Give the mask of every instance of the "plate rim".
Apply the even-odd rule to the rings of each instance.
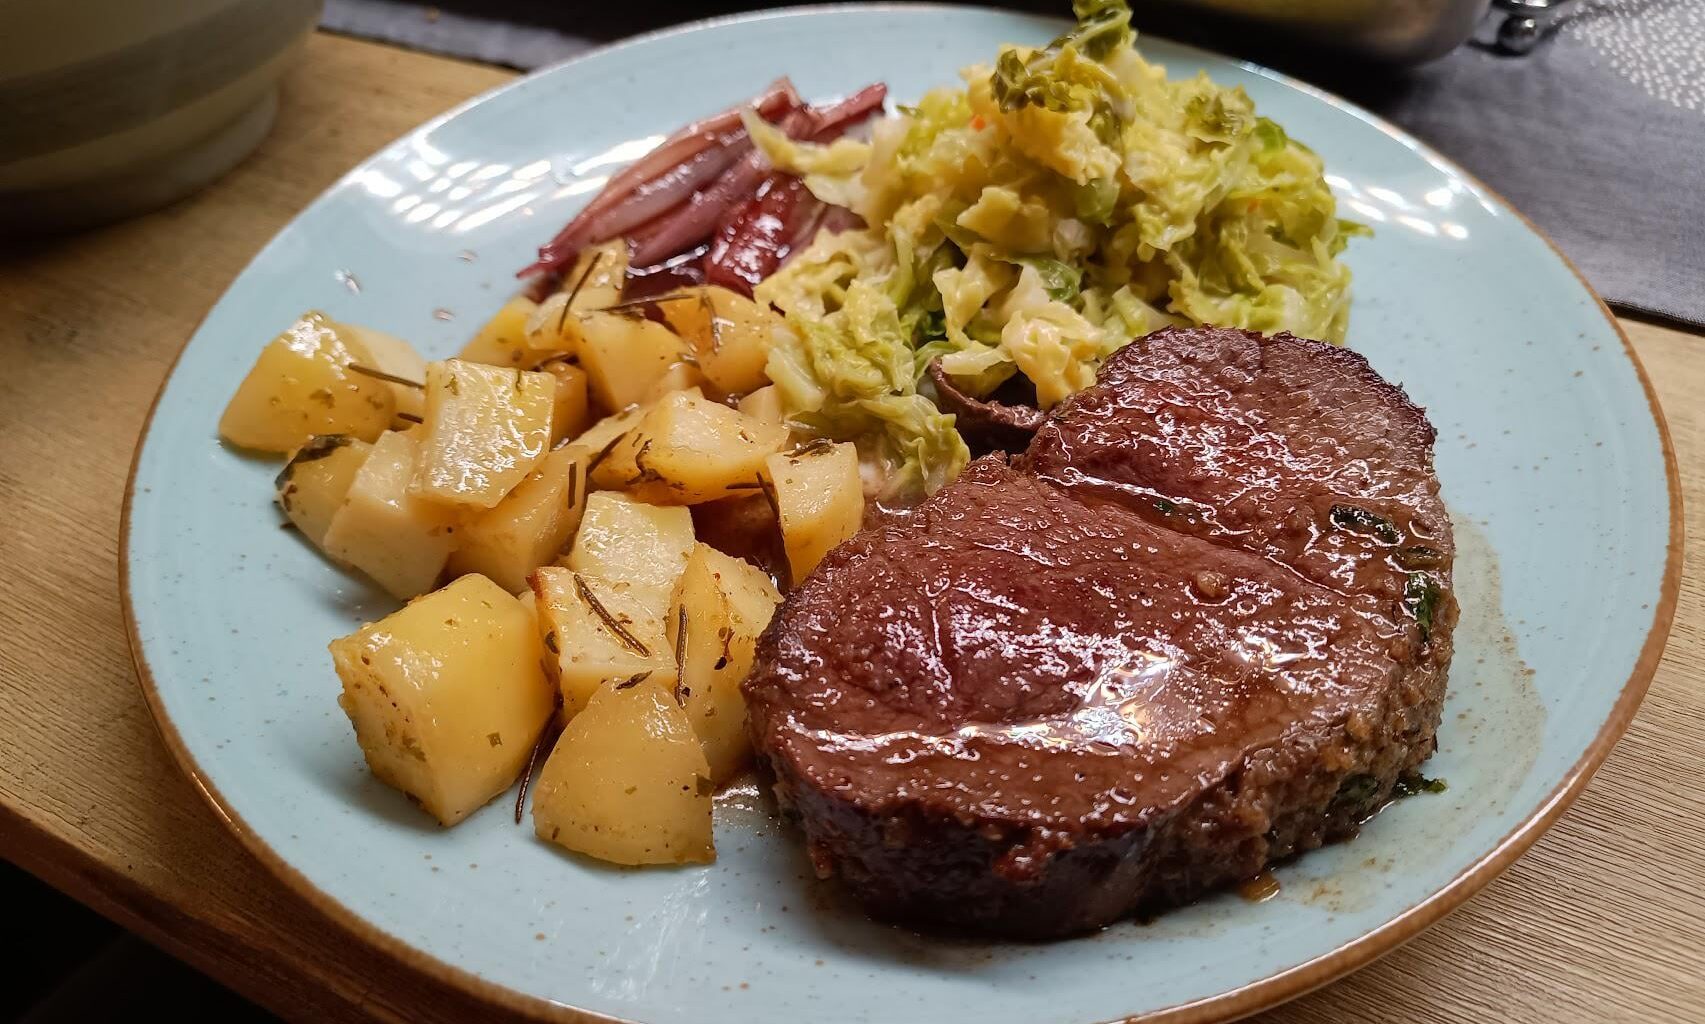
[[[1233,1020],[1298,998],[1369,964],[1431,927],[1504,871],[1545,833],[1577,798],[1626,731],[1645,696],[1665,650],[1679,597],[1686,530],[1678,464],[1667,422],[1651,380],[1621,324],[1575,264],[1532,220],[1467,169],[1395,124],[1335,94],[1255,62],[1152,35],[1177,49],[1223,60],[1294,89],[1363,121],[1435,165],[1462,178],[1510,213],[1555,254],[1592,299],[1618,339],[1644,393],[1663,454],[1669,521],[1664,570],[1647,635],[1612,708],[1584,751],[1536,808],[1473,862],[1437,890],[1383,924],[1305,962],[1241,986],[1197,999],[1106,1021],[1097,1024],[1213,1024]],[[118,550],[121,607],[138,684],[160,737],[181,772],[240,844],[286,887],[348,933],[403,966],[433,977],[496,1007],[530,1018],[591,1024],[634,1024],[633,1020],[579,1008],[503,985],[434,955],[386,931],[322,889],[251,829],[202,769],[167,712],[140,636],[131,586],[131,529],[138,471],[161,402],[188,347],[212,310],[211,305],[180,345],[159,385],[138,434],[124,490]],[[405,139],[436,127],[533,77],[607,53],[713,27],[825,14],[894,11],[976,12],[1027,15],[978,5],[876,2],[808,4],[699,19],[622,39],[534,70],[476,95],[419,124],[370,153],[298,211],[232,278],[232,284],[264,256],[281,233],[376,157]]]

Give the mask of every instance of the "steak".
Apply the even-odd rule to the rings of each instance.
[[[784,602],[763,638],[745,687],[756,748],[773,773],[778,801],[802,826],[818,874],[839,877],[878,917],[1032,939],[1068,934],[1171,906],[1256,875],[1271,862],[1351,835],[1434,750],[1457,609],[1449,585],[1453,539],[1432,469],[1432,430],[1421,412],[1354,353],[1305,339],[1205,328],[1166,330],[1134,342],[1108,360],[1095,385],[1054,409],[1022,456],[988,455],[909,515],[888,518],[838,547]]]

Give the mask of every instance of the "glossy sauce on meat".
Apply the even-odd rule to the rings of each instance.
[[[787,600],[763,640],[747,690],[757,748],[776,773],[778,798],[800,818],[819,871],[840,876],[881,915],[1027,936],[1067,933],[1254,876],[1271,860],[1348,834],[1433,748],[1455,608],[1449,594],[1450,529],[1430,468],[1431,429],[1421,414],[1358,358],[1315,342],[1206,329],[1160,332],[1110,359],[1097,385],[1057,409],[1018,461],[989,456],[909,516],[870,528],[836,550]],[[1429,554],[1419,569],[1411,551],[1424,534]]]

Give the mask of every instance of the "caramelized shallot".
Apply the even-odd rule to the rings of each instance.
[[[621,203],[643,185],[669,174],[713,147],[734,145],[735,137],[745,138],[740,119],[742,111],[751,107],[767,119],[776,119],[800,108],[803,103],[790,81],[784,77],[749,101],[683,127],[629,167],[615,175],[602,191],[547,244],[540,249],[539,258],[519,273],[520,277],[560,272],[584,245],[614,237],[594,238],[590,229],[595,218]]]

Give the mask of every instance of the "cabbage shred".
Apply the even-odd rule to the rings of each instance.
[[[773,164],[801,175],[815,196],[860,213],[868,229],[824,233],[756,290],[789,317],[795,335],[774,349],[768,369],[793,420],[827,437],[855,440],[892,490],[936,490],[958,475],[969,455],[953,424],[918,387],[930,362],[938,359],[959,388],[981,398],[1019,373],[1030,380],[1044,409],[1092,383],[1101,361],[1134,338],[1168,324],[1212,324],[1295,334],[1341,344],[1347,327],[1350,270],[1337,259],[1349,238],[1366,230],[1339,217],[1318,156],[1262,116],[1242,89],[1217,86],[1204,75],[1176,82],[1138,55],[1124,0],[1076,0],[1077,27],[1043,48],[1005,47],[992,67],[967,68],[963,87],[938,89],[876,125],[869,143],[838,141],[830,148],[797,143],[753,118],[747,125]]]

